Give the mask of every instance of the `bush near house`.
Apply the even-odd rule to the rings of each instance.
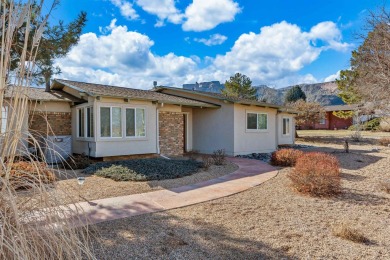
[[[54,172],[50,171],[46,164],[42,162],[19,161],[12,164],[9,177],[9,182],[15,190],[27,189],[31,188],[36,187],[36,185],[53,183],[56,179]],[[3,171],[0,176],[3,178],[7,175]],[[2,185],[0,183],[0,188]]]
[[[130,160],[111,162],[100,162],[86,168],[83,172],[89,174],[95,174],[102,177],[110,178],[117,181],[141,181],[158,180],[179,178],[190,175],[199,171],[202,166],[202,163],[194,160],[185,160],[171,159],[171,160],[159,158],[153,158],[149,159]]]
[[[225,163],[226,155],[225,151],[224,149],[221,149],[214,151],[212,157],[213,160],[215,165],[223,165]]]
[[[296,162],[299,157],[303,156],[303,152],[299,150],[288,148],[284,148],[286,149],[281,149],[272,153],[271,158],[271,164],[275,166],[290,167],[295,166]]]
[[[324,153],[312,152],[311,153],[307,153],[298,158],[294,169],[290,172],[288,176],[291,180],[293,186],[298,192],[305,193],[315,196],[322,196],[329,197],[338,194],[341,190],[341,183],[339,162],[335,157]]]
[[[71,156],[64,162],[63,163],[64,168],[73,170],[80,169],[84,169],[91,165],[91,160],[88,156],[83,153],[84,154],[75,155]]]

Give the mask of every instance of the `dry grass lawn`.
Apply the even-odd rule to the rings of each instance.
[[[103,223],[93,226],[96,237],[94,244],[98,259],[271,259],[390,259],[390,194],[386,193],[380,186],[383,181],[390,180],[390,152],[388,148],[378,151],[372,151],[373,145],[351,145],[351,154],[342,153],[342,144],[332,144],[310,143],[318,147],[309,149],[331,152],[339,159],[342,166],[342,179],[343,193],[336,198],[326,199],[302,196],[291,189],[289,179],[287,178],[288,168],[281,170],[279,175],[262,185],[232,196],[196,205],[174,210]],[[351,241],[335,235],[334,230],[341,225],[346,225],[366,238],[363,243]],[[354,235],[347,232],[346,237]]]

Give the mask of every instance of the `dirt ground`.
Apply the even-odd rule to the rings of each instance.
[[[289,180],[286,175],[290,169],[282,169],[278,176],[263,184],[242,193],[205,203],[164,212],[145,215],[93,225],[94,240],[93,245],[98,259],[311,259],[390,259],[390,195],[380,189],[381,182],[390,181],[390,148],[383,148],[378,151],[372,144],[351,144],[351,154],[342,153],[342,143],[329,144],[311,142],[312,147],[305,150],[318,150],[332,153],[339,159],[342,167],[342,194],[330,199],[302,196],[291,189]],[[365,244],[356,243],[333,236],[332,229],[342,223],[358,230],[368,238],[369,242]]]

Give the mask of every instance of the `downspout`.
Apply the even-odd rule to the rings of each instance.
[[[275,150],[277,150],[279,145],[279,130],[280,132],[278,121],[279,123],[278,116],[279,118],[279,113],[280,113],[278,109],[275,117],[275,123],[276,129],[275,133],[276,131],[275,137],[276,145]]]
[[[158,103],[156,103],[156,148],[157,154],[160,154],[159,139],[159,110]]]

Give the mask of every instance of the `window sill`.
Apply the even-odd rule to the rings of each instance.
[[[123,142],[140,141],[146,141],[149,139],[145,137],[141,138],[121,137],[102,137],[97,140],[99,142]]]
[[[264,130],[258,130],[246,129],[246,131],[244,132],[249,133],[269,133],[269,130],[268,129]]]

